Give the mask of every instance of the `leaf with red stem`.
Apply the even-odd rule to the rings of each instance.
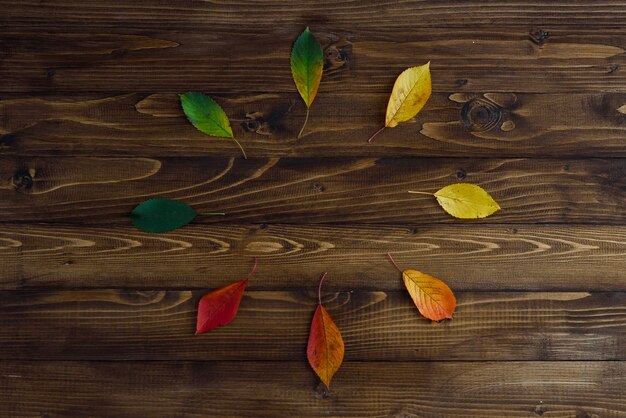
[[[388,103],[386,115],[385,125],[371,136],[367,141],[370,142],[386,128],[392,128],[403,122],[410,120],[418,114],[424,106],[429,98],[432,91],[430,71],[430,61],[426,65],[408,68],[400,74],[396,80]]]
[[[196,330],[196,335],[210,331],[220,326],[227,325],[234,319],[237,314],[242,297],[247,284],[248,280],[252,278],[256,270],[257,264],[257,259],[255,256],[253,268],[246,279],[234,282],[212,292],[202,297],[199,303],[198,310]]]
[[[312,320],[307,350],[307,357],[310,365],[325,385],[329,388],[331,380],[340,367],[344,357],[344,343],[340,332],[335,323],[326,310],[322,305],[321,298],[321,287],[327,273],[324,273],[320,280],[318,291],[318,304]]]

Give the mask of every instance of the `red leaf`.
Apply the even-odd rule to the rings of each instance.
[[[310,332],[307,349],[307,357],[310,365],[325,385],[329,387],[332,378],[340,367],[344,357],[344,343],[340,332],[337,326],[321,303],[321,286],[326,273],[321,277],[318,293],[318,305],[311,324]]]
[[[234,319],[237,313],[244,290],[247,284],[247,278],[230,284],[214,291],[204,296],[199,303],[197,320],[196,335],[210,331],[220,326],[226,325]]]
[[[214,291],[202,297],[199,303],[198,310],[196,330],[196,335],[210,331],[220,326],[227,325],[234,319],[237,314],[242,297],[248,281],[253,275],[256,269],[257,261],[255,257],[254,265],[247,279],[239,280]]]

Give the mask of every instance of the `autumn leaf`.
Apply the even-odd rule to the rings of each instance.
[[[395,268],[401,272],[405,286],[419,311],[423,316],[434,321],[439,321],[445,319],[451,319],[457,303],[454,295],[450,288],[442,281],[430,275],[414,270],[401,270],[389,253],[388,255]]]
[[[309,112],[318,90],[321,81],[323,68],[323,51],[321,45],[307,27],[296,40],[293,46],[291,56],[291,70],[294,81],[299,92],[307,107],[306,115],[304,123],[297,137],[301,137],[309,117]]]
[[[442,188],[434,194],[425,192],[409,191],[409,193],[434,195],[441,206],[445,211],[456,218],[469,219],[484,218],[492,214],[501,209],[497,202],[483,189],[479,186],[473,184],[463,183],[457,183]]]
[[[231,128],[229,119],[219,104],[215,102],[211,97],[199,92],[189,92],[184,94],[180,95],[181,104],[184,112],[187,118],[194,127],[200,131],[210,136],[227,138],[231,138],[238,146],[241,150],[245,159],[247,158],[244,150],[240,143],[235,139]]]
[[[161,233],[171,231],[179,228],[191,222],[198,214],[192,207],[182,202],[166,199],[155,198],[146,201],[140,204],[133,209],[130,214],[131,221],[135,227],[147,232],[156,233]],[[206,212],[201,215],[225,215],[224,213],[214,212]]]
[[[392,128],[401,123],[409,120],[417,115],[430,97],[432,90],[430,72],[430,61],[426,65],[408,68],[399,75],[395,82],[388,104],[387,108],[385,125],[371,136],[368,140],[369,143],[386,128]]]
[[[247,285],[248,280],[252,278],[257,266],[257,260],[255,256],[253,267],[247,278],[239,281],[234,282],[210,293],[202,297],[199,303],[198,309],[196,329],[196,335],[210,331],[220,326],[229,324],[236,316],[245,289]]]
[[[322,305],[321,298],[321,287],[327,272],[320,279],[318,290],[318,305],[312,320],[307,350],[307,357],[310,365],[325,385],[329,388],[331,380],[340,367],[344,357],[344,343],[340,331],[326,310]]]

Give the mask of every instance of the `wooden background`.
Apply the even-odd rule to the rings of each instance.
[[[515,1],[233,0],[0,0],[0,417],[247,417],[351,416],[356,417],[626,417],[626,3],[622,1]],[[347,358],[327,392],[306,363],[305,349],[319,275],[328,270],[323,301],[344,334]],[[381,125],[393,80],[404,68],[431,61],[434,94],[418,118],[385,132],[368,146],[365,139]],[[399,263],[442,278],[456,291],[459,304],[454,320],[433,324],[419,316],[384,253],[393,251]],[[295,139],[306,112],[290,76],[289,55],[292,41],[308,24],[325,47],[326,69],[305,137]],[[234,323],[204,336],[193,337],[197,300],[209,290],[244,277],[254,255],[261,261]],[[180,199],[203,211],[227,211],[226,218],[203,218],[179,231],[154,236],[132,228],[126,214],[138,203],[152,197]],[[463,223],[446,215],[431,197],[406,194],[409,189],[430,191],[463,180],[486,188],[504,209],[488,219]],[[188,124],[181,111],[176,94],[191,90],[208,92],[223,105],[251,159],[244,161],[231,141],[205,137]]]

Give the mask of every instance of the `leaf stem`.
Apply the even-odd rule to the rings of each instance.
[[[321,306],[321,290],[322,284],[324,280],[327,275],[327,272],[326,272],[321,276],[318,288],[318,301]]]
[[[388,257],[393,265],[398,271],[402,273],[402,270],[397,264],[389,252],[387,253]]]
[[[255,255],[253,258],[254,262],[253,266],[246,280],[248,280],[252,279],[256,271],[258,263],[258,259]]]
[[[430,196],[434,195],[434,193],[418,191],[410,191],[409,189],[408,193],[415,194],[432,195]]]
[[[377,131],[369,138],[367,142],[369,143],[378,135],[387,127],[383,126],[382,128]]]
[[[232,137],[233,140],[238,146],[242,152],[244,159],[248,159],[247,158],[245,151],[242,146],[236,138]]]
[[[300,131],[297,138],[299,139],[302,135],[309,118],[310,109],[311,108],[307,107],[305,119]]]
[[[219,212],[200,212],[199,215],[210,216],[225,216],[226,214],[227,213]]]

